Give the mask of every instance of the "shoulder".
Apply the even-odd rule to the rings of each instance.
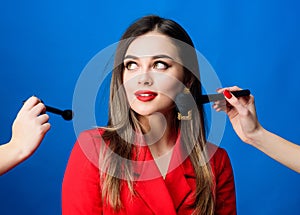
[[[206,145],[208,154],[210,158],[217,159],[226,155],[227,155],[227,153],[225,149],[218,146],[209,142]]]
[[[91,129],[83,131],[79,134],[73,150],[81,153],[91,162],[96,166],[98,166],[99,154],[101,146],[106,145],[102,143],[104,142],[102,136],[105,130],[102,128],[93,128],[95,129]]]
[[[211,168],[214,175],[216,201],[215,214],[236,214],[236,206],[235,187],[233,170],[231,164],[229,157],[225,149],[224,149],[212,144],[208,144],[207,146],[210,159]]]
[[[83,139],[88,138],[86,139],[95,138],[101,138],[101,137],[104,133],[105,132],[104,128],[92,128],[94,129],[85,130],[80,133],[79,132],[78,139]]]
[[[83,147],[91,145],[98,145],[102,143],[103,141],[102,135],[104,134],[105,130],[102,128],[95,128],[93,129],[85,130],[80,133],[79,134],[77,137],[77,143],[81,145]]]
[[[221,172],[227,171],[231,172],[232,170],[230,159],[226,150],[211,143],[207,143],[207,149],[208,155],[213,172],[217,175],[223,173]]]

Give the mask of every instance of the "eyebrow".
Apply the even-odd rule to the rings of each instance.
[[[151,56],[153,59],[166,58],[170,59],[174,61],[175,60],[171,57],[167,55],[162,54],[160,55]],[[127,55],[124,57],[124,61],[126,59],[138,59],[139,57],[132,55]]]

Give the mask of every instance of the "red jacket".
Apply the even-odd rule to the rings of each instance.
[[[118,213],[114,212],[112,208],[101,200],[101,191],[99,171],[98,167],[99,149],[101,141],[100,134],[102,131],[98,129],[84,131],[78,139],[72,151],[65,173],[62,189],[62,209],[63,215],[93,215],[108,214],[151,215],[155,214],[164,215],[171,215],[176,214],[185,215],[192,214],[193,210],[188,206],[194,201],[193,194],[196,187],[194,170],[190,159],[182,157],[182,154],[175,149],[170,162],[169,168],[173,166],[173,170],[168,173],[165,179],[161,177],[153,177],[160,173],[158,168],[150,162],[149,165],[138,165],[134,170],[135,175],[144,179],[151,178],[148,180],[140,180],[134,183],[134,188],[137,195],[132,196],[125,182],[121,189],[121,197],[123,208]],[[211,156],[210,163],[213,171],[215,183],[216,204],[215,215],[232,215],[236,214],[236,209],[234,179],[230,161],[226,151],[212,144],[208,144],[208,151]],[[148,147],[143,147],[142,153],[139,153],[138,160],[147,161],[154,160]],[[183,162],[178,163],[181,159]]]

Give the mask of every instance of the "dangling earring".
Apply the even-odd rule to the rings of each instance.
[[[191,120],[192,118],[192,109],[190,103],[191,105],[191,99],[190,90],[186,87],[185,87],[182,92],[177,95],[175,99],[175,104],[176,102],[178,113],[178,117],[177,115],[178,120]]]

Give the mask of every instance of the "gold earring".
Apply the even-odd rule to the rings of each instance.
[[[192,118],[192,110],[189,110],[188,113],[188,115],[183,116],[179,111],[178,113],[178,117],[177,115],[178,120],[191,120]]]
[[[189,94],[190,93],[190,89],[186,87],[184,87],[183,92],[183,94]]]
[[[191,99],[186,95],[190,94],[190,92],[189,88],[185,87],[183,90],[183,92],[178,94],[176,98],[176,102],[177,106],[181,106],[181,111],[178,111],[178,114],[177,119],[180,120],[191,120],[192,118],[192,111],[189,107],[185,106],[187,105],[189,100],[187,99]],[[187,113],[187,115],[183,115],[181,112]]]

